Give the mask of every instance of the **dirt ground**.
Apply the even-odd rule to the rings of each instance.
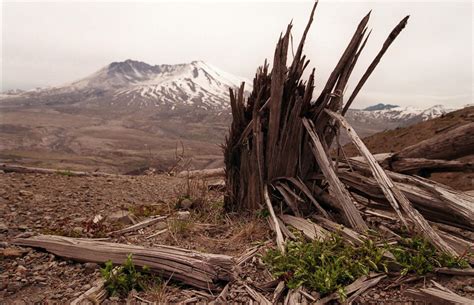
[[[91,287],[96,279],[100,278],[99,265],[91,263],[80,263],[61,258],[40,250],[13,246],[12,241],[18,237],[26,237],[38,234],[52,234],[79,237],[105,237],[106,233],[129,225],[131,219],[138,221],[152,215],[167,215],[169,219],[140,230],[109,238],[111,242],[134,244],[149,247],[159,244],[172,245],[204,252],[226,254],[238,258],[250,248],[261,245],[272,246],[274,238],[266,220],[256,215],[228,214],[222,209],[223,195],[218,191],[207,191],[207,185],[200,181],[193,181],[162,175],[93,177],[80,177],[63,174],[34,174],[0,173],[0,252],[0,304],[64,304],[76,298]],[[406,288],[429,286],[432,278],[459,294],[474,299],[474,279],[457,276],[444,276],[433,274],[405,284],[389,286],[398,278],[390,275],[377,286],[364,293],[355,303],[362,304],[423,304],[403,295]],[[242,265],[237,275],[237,280],[229,285],[228,301],[244,304],[252,303],[252,299],[242,284],[247,284],[268,298],[272,298],[276,283],[258,255]],[[146,301],[162,303],[176,303],[188,300],[192,304],[202,304],[214,300],[216,295],[209,291],[199,291],[171,281],[155,289],[129,296],[129,302],[146,304]],[[98,215],[102,216],[101,226],[91,229],[90,223]],[[105,303],[126,303],[124,299],[110,298]],[[188,197],[192,198],[191,204],[184,199]],[[160,231],[164,233],[150,237]]]

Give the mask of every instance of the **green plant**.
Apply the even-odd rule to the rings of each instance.
[[[71,171],[67,169],[68,170],[59,170],[58,169],[57,174],[64,176],[73,176],[72,172]]]
[[[395,258],[396,263],[402,266],[402,275],[413,271],[421,275],[432,271],[436,267],[446,267],[465,268],[470,266],[464,257],[457,258],[439,252],[426,240],[417,237],[403,240],[396,246],[377,246],[372,239],[365,240],[363,244],[358,246],[353,246],[344,242],[341,236],[335,234],[325,239],[309,242],[300,237],[295,241],[289,241],[286,245],[286,255],[275,249],[269,250],[263,257],[264,261],[269,267],[273,275],[285,281],[289,288],[296,288],[303,285],[324,295],[337,291],[343,301],[345,297],[344,287],[359,277],[372,271],[377,272],[388,272],[387,267],[389,260],[383,253],[390,251]]]
[[[444,253],[439,253],[434,246],[424,239],[419,237],[414,237],[412,238],[406,238],[401,240],[398,245],[391,247],[390,251],[395,256],[396,260],[403,268],[401,272],[404,275],[410,272],[414,272],[421,275],[431,272],[438,267],[461,268],[466,268],[470,266],[464,257],[457,258]]]
[[[132,254],[129,254],[123,265],[114,268],[112,261],[105,262],[105,267],[100,269],[102,277],[105,281],[105,287],[109,295],[114,296],[119,296],[123,297],[127,296],[130,291],[134,289],[141,292],[151,286],[155,286],[160,283],[159,279],[150,273],[150,269],[146,266],[142,267],[140,272],[138,271],[133,263]]]
[[[296,288],[303,285],[324,295],[328,294],[335,291],[339,292],[341,299],[345,299],[344,286],[362,275],[366,275],[371,271],[379,271],[387,269],[382,260],[385,249],[377,248],[371,241],[367,241],[362,247],[354,247],[347,245],[339,235],[334,235],[324,240],[317,240],[310,242],[300,239],[288,242],[286,246],[286,255],[282,255],[278,250],[271,250],[264,256],[264,260],[270,267],[271,272],[276,276],[286,281],[288,288]]]

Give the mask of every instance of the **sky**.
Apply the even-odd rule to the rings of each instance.
[[[275,45],[280,34],[293,19],[293,32],[295,48],[307,21],[313,1],[211,1],[146,1],[142,2],[96,1],[58,1],[52,2],[3,0],[1,10],[1,91],[18,88],[23,89],[61,85],[83,78],[112,62],[132,59],[154,64],[174,64],[203,60],[231,73],[252,79],[257,67],[267,58],[272,62]],[[393,27],[406,15],[411,15],[407,26],[390,48],[354,102],[355,109],[381,102],[423,108],[438,104],[454,107],[459,107],[473,102],[473,5],[471,1],[340,1],[322,0],[318,5],[314,21],[305,46],[305,53],[310,60],[310,68],[316,67],[316,91],[322,87],[340,57],[360,20],[368,11],[372,10],[369,26],[373,32],[354,72],[346,94],[350,94],[355,85],[380,48]]]

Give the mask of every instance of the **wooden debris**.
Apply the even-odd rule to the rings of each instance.
[[[86,262],[104,263],[109,260],[116,264],[122,264],[130,253],[136,266],[148,266],[154,272],[164,277],[173,279],[198,288],[216,290],[221,282],[226,282],[233,279],[233,272],[234,262],[233,258],[225,255],[209,254],[163,245],[150,248],[138,246],[64,237],[48,235],[42,235],[34,237],[14,240],[14,244],[24,246],[43,248],[47,251],[59,256],[79,261]]]
[[[311,139],[313,145],[311,147],[314,155],[325,177],[328,181],[333,192],[333,196],[335,196],[341,205],[345,217],[353,229],[362,233],[368,230],[368,228],[354,204],[349,193],[336,174],[328,158],[320,140],[314,129],[314,124],[306,118],[303,118],[302,121]]]
[[[270,217],[271,217],[276,235],[276,240],[278,247],[282,253],[285,253],[285,245],[284,247],[285,242],[283,236],[279,223],[278,218],[277,218],[272,205],[268,192],[268,188],[269,187],[265,186],[264,191],[264,196],[267,207],[270,213]]]
[[[394,158],[417,158],[436,159],[451,160],[472,154],[474,150],[474,122],[472,122],[436,135],[428,139],[407,147],[394,155]]]
[[[281,215],[280,218],[287,224],[294,227],[296,229],[302,231],[305,236],[313,240],[318,239],[325,239],[330,233],[324,229],[320,226],[310,221],[303,218],[297,217],[290,215]]]
[[[474,268],[459,269],[453,268],[436,268],[434,271],[437,273],[453,275],[466,276],[474,277]]]
[[[192,178],[190,179],[198,178],[202,179],[206,178],[217,177],[221,177],[225,175],[225,173],[224,168],[217,168],[215,169],[206,169],[202,170],[186,171],[179,172],[176,176],[180,178]]]
[[[345,291],[349,298],[353,298],[352,301],[363,292],[376,285],[384,278],[387,276],[382,274],[376,274],[372,273],[367,276],[363,276],[359,278],[352,283],[345,287]],[[338,300],[340,295],[336,292],[318,300],[314,305],[322,305],[327,303],[333,300]]]
[[[279,300],[281,297],[286,286],[284,281],[279,281],[279,282],[277,286],[274,291],[272,299],[272,304],[278,304]]]
[[[432,281],[436,287],[429,288],[411,289],[407,289],[404,293],[408,295],[419,299],[425,301],[433,302],[435,304],[461,304],[470,305],[474,303],[474,300],[463,297],[451,291],[443,286],[439,284],[434,281]]]
[[[440,250],[454,256],[458,255],[456,251],[451,248],[431,227],[424,217],[416,210],[397,186],[393,182],[378,163],[362,141],[349,124],[342,116],[329,110],[325,110],[328,114],[339,122],[346,130],[353,143],[365,158],[373,175],[383,192],[385,196],[397,214],[399,218],[408,229],[408,224],[401,212],[400,207],[415,225],[418,232],[424,235],[424,237],[435,245]]]
[[[247,291],[252,298],[259,304],[268,305],[272,305],[272,303],[261,294],[256,291],[247,285],[245,283],[244,286]]]
[[[114,235],[118,235],[135,231],[150,226],[167,218],[167,216],[157,216],[155,217],[150,217],[138,223],[120,230],[114,231],[107,234],[109,236]]]
[[[71,301],[70,305],[82,305],[97,304],[101,304],[105,299],[107,295],[107,293],[104,286],[105,283],[103,279],[97,279],[93,284],[91,288],[85,292],[75,299]]]

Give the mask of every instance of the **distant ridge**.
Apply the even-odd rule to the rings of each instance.
[[[385,110],[400,107],[397,105],[387,104],[379,103],[378,104],[367,107],[362,110],[368,111]]]

